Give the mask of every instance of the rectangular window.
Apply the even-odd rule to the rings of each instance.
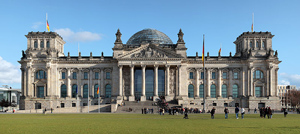
[[[213,103],[213,106],[217,106],[217,103]]]
[[[61,108],[64,108],[65,106],[65,104],[63,103],[61,103]]]
[[[212,79],[216,79],[216,73],[214,72],[212,72],[212,76],[211,77]]]
[[[72,103],[72,107],[76,107],[76,103]]]
[[[224,103],[224,107],[228,107],[228,103]]]
[[[227,79],[227,72],[223,72],[222,78],[225,79]]]
[[[35,109],[41,109],[41,103],[35,103]]]
[[[44,86],[38,86],[37,89],[37,98],[43,98],[44,96]]]
[[[95,79],[99,79],[99,72],[95,72]]]
[[[255,96],[258,97],[262,97],[261,93],[262,89],[262,87],[258,86],[259,87],[255,87]]]
[[[65,79],[65,72],[62,72],[62,79]]]
[[[73,79],[77,79],[77,73],[75,72],[73,72]]]
[[[84,72],[84,79],[88,79],[88,72]]]
[[[193,72],[190,72],[189,78],[192,79],[193,79]]]
[[[204,72],[201,72],[201,79],[204,79]]]
[[[234,79],[238,79],[238,72],[234,72],[234,77],[233,75]]]
[[[106,79],[111,79],[110,74],[110,72],[106,72]]]

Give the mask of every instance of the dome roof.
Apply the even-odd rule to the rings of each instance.
[[[127,42],[126,44],[129,45],[140,45],[142,43],[146,43],[163,44],[173,44],[173,43],[167,35],[157,30],[153,29],[145,29],[136,33],[132,36],[130,38]]]

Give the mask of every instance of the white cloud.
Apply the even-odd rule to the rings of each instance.
[[[101,35],[99,34],[86,31],[78,32],[74,32],[68,28],[62,28],[64,29],[59,29],[53,30],[63,37],[65,41],[74,42],[85,42],[99,40],[101,39]]]
[[[292,85],[297,85],[295,86],[300,87],[300,75],[298,74],[294,74],[280,73],[280,74],[279,76],[281,80],[280,83],[282,82],[282,84],[284,83]]]
[[[45,23],[42,22],[36,22],[32,24],[34,25],[30,28],[37,29],[42,25]]]
[[[279,85],[290,85],[290,82],[286,80],[280,80],[279,83]]]
[[[20,71],[19,66],[16,66],[12,64],[11,63],[6,61],[0,56],[0,83],[6,84],[10,83],[8,84],[15,83],[21,83],[21,75]]]

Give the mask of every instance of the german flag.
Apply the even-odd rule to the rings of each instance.
[[[97,94],[99,94],[99,85],[97,89]]]
[[[50,29],[49,24],[47,19],[47,29],[49,33],[50,31]]]

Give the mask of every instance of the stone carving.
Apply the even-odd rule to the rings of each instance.
[[[153,49],[149,47],[148,48],[141,51],[139,52],[141,53],[136,53],[131,55],[131,58],[167,58],[169,57],[165,54]]]

